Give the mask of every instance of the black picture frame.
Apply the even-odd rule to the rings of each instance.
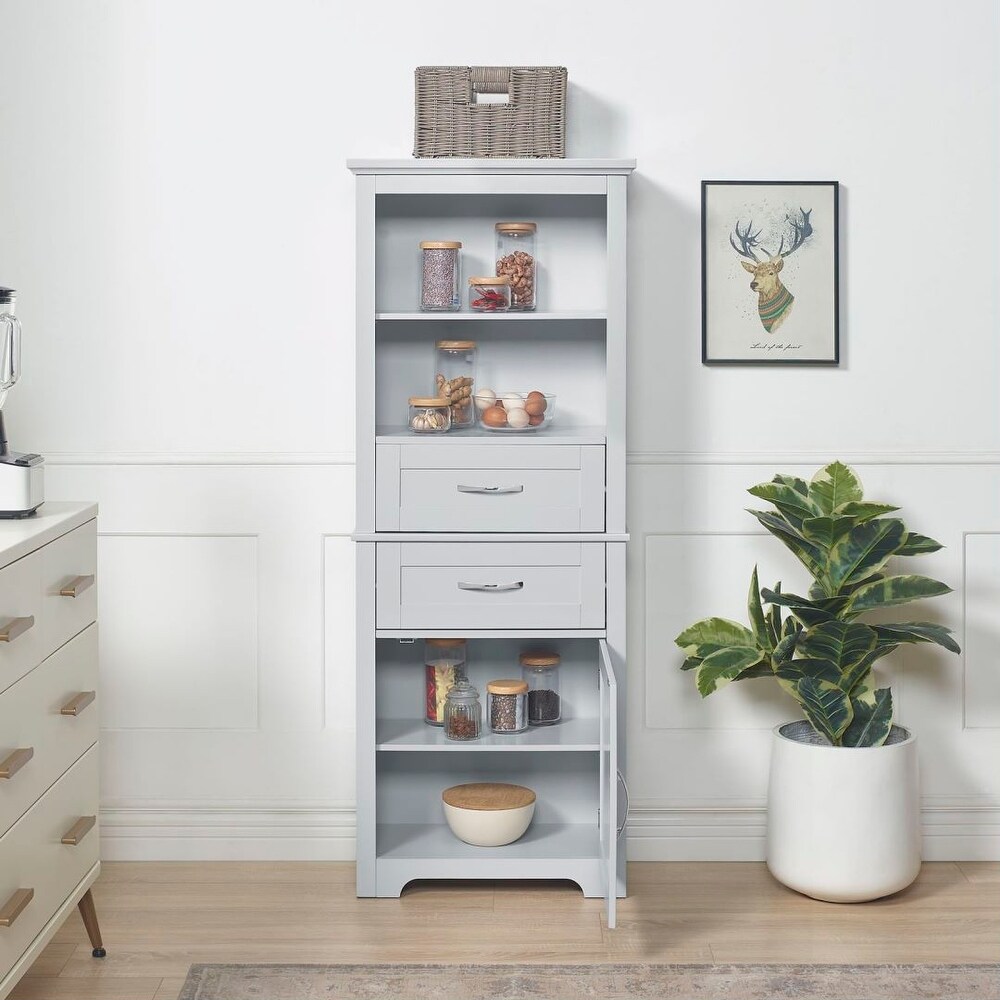
[[[840,364],[840,316],[839,249],[840,211],[839,182],[822,180],[795,181],[791,180],[702,180],[701,185],[701,294],[702,316],[702,365],[788,365],[834,367]],[[711,344],[708,260],[708,210],[709,188],[722,186],[771,187],[827,187],[832,189],[833,246],[832,252],[833,327],[832,332],[832,357],[781,356],[745,357],[713,356]]]

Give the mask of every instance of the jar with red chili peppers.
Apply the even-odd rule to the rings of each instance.
[[[469,306],[473,311],[484,312],[492,312],[507,311],[510,307],[511,279],[506,276],[494,276],[492,277],[475,277],[469,278]]]

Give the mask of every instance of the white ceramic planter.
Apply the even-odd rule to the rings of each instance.
[[[919,871],[921,859],[918,768],[915,736],[896,726],[889,738],[899,740],[879,747],[843,748],[801,742],[782,733],[810,731],[807,723],[790,723],[774,728],[768,797],[766,862],[774,877],[796,891],[818,899],[837,902],[857,902],[876,899],[899,891],[913,882]]]

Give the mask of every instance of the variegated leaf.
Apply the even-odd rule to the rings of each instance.
[[[840,671],[834,663],[826,659],[804,658],[798,657],[784,661],[773,673],[780,679],[786,680],[796,684],[805,677],[811,677],[839,686],[840,676]]]
[[[809,540],[813,541],[827,549],[831,548],[839,539],[850,532],[857,522],[852,517],[834,516],[809,517],[802,522],[802,535]]]
[[[902,556],[911,556],[939,551],[943,546],[938,542],[930,537],[913,532],[909,532],[906,537],[904,543],[896,554]]]
[[[875,630],[865,624],[834,621],[818,625],[806,631],[798,641],[798,651],[802,656],[832,662],[838,673],[836,683],[840,684],[842,676],[853,666],[866,658],[875,649],[877,638]]]
[[[820,514],[834,514],[840,506],[849,502],[857,502],[863,500],[863,492],[860,480],[851,468],[838,461],[830,464],[816,473],[809,485],[809,498],[818,509]]]
[[[757,485],[748,489],[750,494],[770,502],[796,527],[802,524],[803,519],[815,517],[819,512],[809,499],[790,486],[774,482],[770,482]]]
[[[961,648],[951,636],[951,629],[943,625],[925,622],[906,622],[908,623],[878,624],[873,626],[880,643],[935,643],[954,653],[961,653]]]
[[[764,588],[761,593],[764,601],[771,604],[777,604],[789,608],[794,615],[807,627],[816,625],[823,622],[836,620],[839,614],[848,605],[848,598],[841,597],[825,599],[820,601],[813,601],[794,594],[776,593]]]
[[[760,650],[743,647],[733,647],[728,649],[721,649],[706,657],[698,669],[696,677],[698,690],[705,697],[739,676],[747,669],[762,661],[763,655]]]
[[[919,575],[901,575],[887,577],[859,587],[850,598],[850,611],[857,613],[883,607],[893,606],[924,598],[943,595],[951,592],[951,588],[941,582]]]
[[[808,497],[809,493],[809,487],[807,482],[799,477],[783,474],[776,474],[773,478],[772,482],[784,485],[790,487],[800,494],[804,497]]]
[[[839,506],[837,514],[851,517],[859,524],[877,517],[881,517],[901,509],[897,506],[884,503],[864,501],[849,501]]]
[[[828,556],[827,576],[832,587],[838,590],[844,585],[861,581],[880,571],[889,559],[902,545],[907,531],[902,521],[897,519],[877,519],[855,526],[831,548]]]
[[[850,724],[844,732],[842,738],[842,745],[846,747],[868,747],[881,746],[887,738],[892,727],[893,708],[891,692],[889,688],[882,688],[852,699],[853,718]]]
[[[813,728],[832,744],[837,745],[843,732],[848,728],[853,716],[853,709],[849,696],[838,686],[831,682],[811,677],[803,677],[796,685],[796,696]]]
[[[761,603],[757,569],[755,565],[752,575],[748,595],[748,614],[752,630],[758,645],[769,651],[773,650],[774,643],[769,632]]]
[[[736,646],[753,647],[755,642],[752,632],[744,626],[733,621],[716,617],[712,617],[700,621],[690,626],[677,636],[675,643],[689,655],[696,654],[699,647],[710,646],[721,648]]]
[[[790,524],[780,516],[768,512],[748,510],[762,525],[791,550],[814,576],[819,576],[825,571],[825,552],[815,543],[806,539]]]

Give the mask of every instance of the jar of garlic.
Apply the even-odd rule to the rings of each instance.
[[[470,427],[474,424],[475,416],[472,398],[475,381],[476,343],[470,340],[441,340],[436,342],[436,365],[437,369],[435,391],[438,396],[449,399],[451,423],[452,428]]]
[[[449,399],[441,397],[410,397],[408,424],[410,430],[416,433],[437,433],[449,431],[451,424],[451,405]]]

